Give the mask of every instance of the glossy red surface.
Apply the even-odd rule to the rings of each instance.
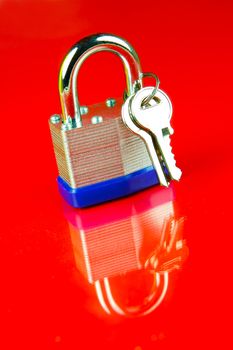
[[[52,0],[31,1],[1,0],[0,6],[1,114],[1,208],[0,249],[1,282],[0,295],[0,349],[133,349],[177,349],[202,348],[231,349],[232,282],[232,182],[232,81],[233,77],[232,14],[232,1],[180,1],[159,2],[150,0],[143,4],[132,1],[118,1],[113,3],[105,0],[96,1]],[[61,112],[57,86],[59,66],[64,55],[73,43],[85,35],[102,31],[115,33],[128,39],[138,51],[144,71],[154,71],[159,75],[162,88],[169,94],[174,106],[173,124],[175,131],[173,142],[177,162],[183,171],[182,181],[175,185],[176,199],[180,215],[186,217],[184,232],[190,254],[181,271],[171,273],[170,287],[161,305],[150,315],[140,318],[121,318],[107,315],[99,305],[94,291],[76,267],[68,225],[55,182],[57,171],[48,126],[48,119],[51,114]],[[91,57],[80,73],[80,98],[84,104],[99,102],[107,97],[121,95],[124,88],[124,77],[119,63],[115,57],[98,55]],[[113,63],[119,72],[114,78]]]

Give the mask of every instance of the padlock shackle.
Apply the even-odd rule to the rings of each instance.
[[[117,55],[121,60],[123,64],[126,78],[126,94],[129,96],[137,91],[141,86],[141,70],[139,58],[133,47],[126,41],[120,37],[110,34],[101,34],[91,35],[82,39],[74,45],[66,56],[61,66],[59,77],[59,91],[61,100],[63,119],[63,123],[66,124],[72,120],[68,113],[66,103],[66,99],[70,92],[72,92],[74,107],[74,117],[76,121],[76,126],[81,128],[82,123],[77,90],[77,76],[82,63],[91,55],[98,52],[105,51],[111,52]]]

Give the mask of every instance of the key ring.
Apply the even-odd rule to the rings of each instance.
[[[143,100],[142,105],[143,106],[144,106],[148,105],[151,100],[153,99],[157,92],[160,84],[160,81],[157,75],[153,73],[149,72],[145,73],[141,73],[140,76],[141,78],[148,77],[153,77],[155,79],[156,83],[155,87],[154,88],[154,89],[150,95]]]

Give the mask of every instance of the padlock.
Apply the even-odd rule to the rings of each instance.
[[[121,109],[123,98],[119,100],[111,99],[99,104],[88,107],[80,107],[77,92],[77,76],[81,65],[90,55],[102,51],[107,51],[117,55],[123,63],[126,77],[126,86],[125,97],[132,95],[142,87],[142,77],[140,64],[138,56],[133,47],[126,41],[119,37],[108,34],[95,34],[87,37],[76,43],[71,49],[65,58],[60,69],[59,82],[59,87],[62,109],[62,115],[54,115],[50,118],[49,122],[59,174],[58,179],[58,185],[60,193],[69,204],[75,207],[85,207],[125,196],[159,183],[157,175],[153,167],[143,140],[126,128],[121,117]],[[73,102],[73,112],[70,105],[69,101]]]
[[[146,315],[158,307],[164,298],[168,287],[169,274],[172,270],[179,269],[187,256],[187,247],[183,238],[183,217],[177,217],[177,210],[174,200],[173,187],[168,188],[153,188],[129,198],[122,199],[116,202],[108,203],[100,207],[89,208],[85,210],[75,209],[64,203],[64,212],[67,219],[77,268],[85,278],[95,289],[97,297],[103,309],[108,313],[115,313],[128,317]],[[145,295],[145,303],[131,306],[122,304],[118,299],[119,285],[126,284],[129,288],[128,292],[132,291],[139,280],[143,281],[143,287],[140,293]],[[125,300],[130,299],[125,288]],[[105,215],[101,215],[104,210]]]

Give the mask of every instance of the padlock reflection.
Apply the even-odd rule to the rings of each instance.
[[[124,316],[139,316],[148,314],[157,308],[163,300],[167,292],[170,272],[181,267],[188,254],[188,250],[185,242],[182,237],[184,219],[177,217],[173,191],[171,188],[153,188],[137,195],[100,206],[82,210],[73,208],[64,203],[65,213],[68,223],[77,267],[90,284],[94,285],[98,299],[103,309],[108,313],[114,313]]]

